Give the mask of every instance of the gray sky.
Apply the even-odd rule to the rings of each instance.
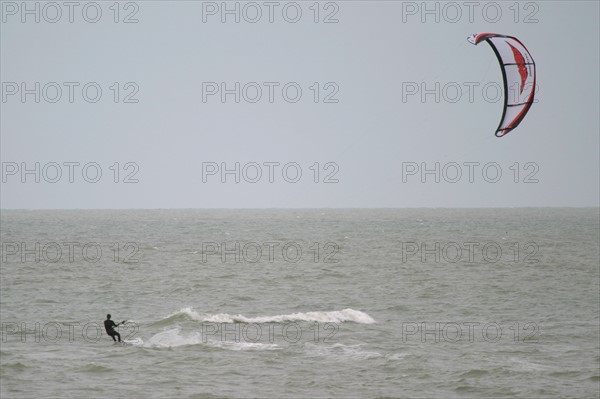
[[[231,10],[238,6],[240,22],[236,23],[234,14],[221,15],[222,2],[158,1],[120,2],[117,16],[113,1],[79,2],[71,9],[61,3],[26,2],[31,11],[38,7],[40,22],[22,10],[22,2],[1,2],[1,108],[2,208],[211,208],[599,206],[599,2],[590,1],[486,2],[429,2],[427,14],[421,2],[366,1],[308,2],[227,2]],[[537,64],[538,84],[537,101],[519,127],[502,139],[493,136],[502,114],[503,99],[495,93],[502,79],[496,56],[486,42],[474,47],[465,40],[469,33],[492,32],[516,36],[527,46]],[[223,102],[220,91],[222,82],[230,91]],[[439,171],[424,175],[419,172],[424,168],[435,170]],[[431,93],[420,98],[422,87]],[[235,103],[236,81],[240,102]],[[235,184],[237,162],[240,182]],[[223,166],[234,172],[222,175]],[[95,102],[97,87],[103,91]],[[35,171],[22,175],[24,167]],[[299,87],[302,95],[294,102]]]

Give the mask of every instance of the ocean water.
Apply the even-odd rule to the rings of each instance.
[[[600,230],[598,209],[529,209],[286,210],[1,211],[2,257],[0,303],[2,328],[0,397],[7,398],[143,398],[454,397],[566,397],[597,398],[600,391]],[[100,328],[107,312],[117,321],[129,320],[118,328],[127,345],[116,345]]]

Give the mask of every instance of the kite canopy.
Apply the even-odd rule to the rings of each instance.
[[[483,33],[470,35],[467,40],[475,46],[484,40],[492,47],[499,61],[503,75],[505,99],[503,113],[500,123],[495,133],[496,137],[502,137],[518,126],[525,116],[533,103],[536,84],[536,68],[535,63],[528,50],[517,38],[493,33]]]

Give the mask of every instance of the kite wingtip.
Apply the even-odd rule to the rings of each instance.
[[[496,137],[500,138],[508,134],[511,129],[501,129],[496,131],[495,134]]]

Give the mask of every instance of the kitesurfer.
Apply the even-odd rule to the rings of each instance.
[[[124,321],[120,323],[115,323],[115,322],[111,320],[111,315],[107,313],[107,318],[104,322],[105,329],[108,335],[112,337],[115,342],[117,342],[115,335],[118,339],[118,342],[121,342],[121,338],[119,333],[114,330],[114,327],[116,327],[120,325],[125,323],[125,321]]]

